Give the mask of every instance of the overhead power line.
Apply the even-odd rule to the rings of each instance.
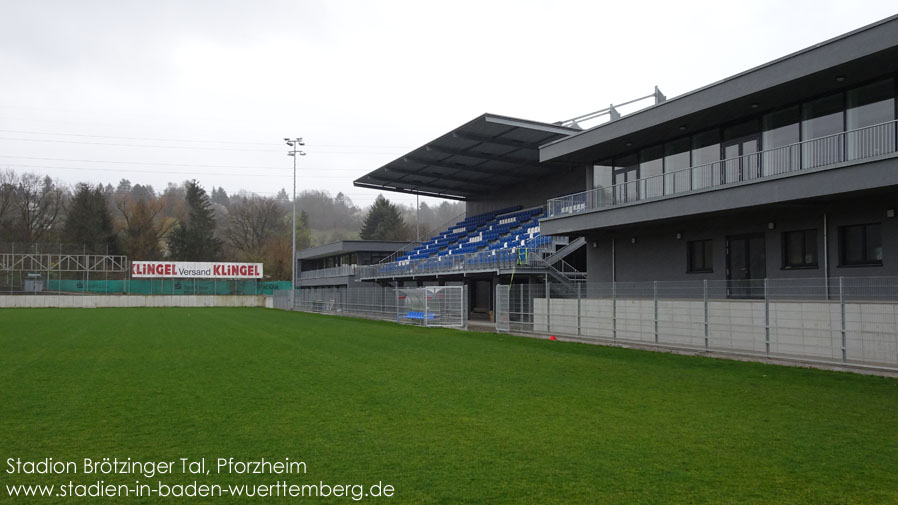
[[[219,141],[215,140],[189,139],[149,137],[117,136],[54,132],[47,132],[16,130],[10,130],[0,129],[2,133],[30,134],[37,135],[64,136],[92,138],[102,138],[124,140],[138,140],[172,142],[199,143],[220,144],[270,146],[281,148],[280,142],[250,142],[226,140]],[[382,149],[409,150],[414,148],[406,146],[388,146],[366,145],[338,144],[315,144],[314,148],[324,147],[376,149]]]
[[[251,149],[229,148],[206,147],[186,146],[172,146],[145,144],[127,144],[100,142],[75,141],[52,139],[40,139],[0,137],[0,140],[32,142],[73,144],[110,146],[121,147],[130,147],[149,148],[172,149],[202,150],[221,151],[267,152],[273,152],[275,149]]]
[[[126,174],[173,174],[197,176],[220,176],[243,177],[287,178],[291,178],[293,174],[255,174],[243,172],[221,173],[223,172],[195,172],[173,171],[123,169],[80,167],[55,166],[45,165],[9,164],[4,164],[5,167],[18,168],[27,168],[50,169],[84,171],[117,173]],[[340,178],[327,175],[304,175],[303,179],[311,179],[340,180]]]
[[[259,166],[251,165],[231,165],[197,164],[167,163],[155,162],[124,161],[76,159],[47,157],[12,156],[0,155],[0,158],[19,159],[50,161],[59,161],[85,163],[121,164],[132,165],[162,166],[183,167],[208,168],[227,168],[257,170],[262,170],[281,171],[292,170],[288,167]],[[314,170],[332,172],[354,172],[359,173],[365,171],[358,169],[334,168],[324,168],[303,166],[299,170]]]
[[[177,174],[187,176],[224,176],[247,177],[286,178],[293,177],[289,175],[252,174],[240,173],[192,173],[181,171],[135,170],[75,167],[13,164],[9,164],[5,166],[16,168],[33,168],[48,169],[69,170],[99,172],[106,172],[128,174],[132,173],[137,174]]]
[[[257,142],[227,141],[202,140],[196,139],[159,138],[157,137],[140,137],[122,136],[100,135],[71,133],[30,131],[20,130],[10,130],[0,129],[0,132],[5,133],[42,135],[96,138],[102,138],[124,140],[141,140],[171,142],[188,142],[199,143],[222,144],[245,145],[272,146],[276,144],[269,142],[265,143]]]

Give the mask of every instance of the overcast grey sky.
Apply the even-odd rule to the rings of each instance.
[[[230,194],[241,189],[269,195],[292,185],[292,164],[281,138],[304,136],[308,155],[300,159],[298,188],[342,191],[362,205],[372,202],[377,192],[352,187],[352,180],[485,112],[553,122],[649,94],[656,84],[670,98],[896,13],[893,1],[681,1],[651,2],[454,0],[450,2],[406,1],[82,1],[0,0],[0,169],[47,174],[69,184],[80,182],[116,184],[122,178],[163,189],[166,182],[195,178],[208,189],[222,185]],[[414,202],[414,195],[387,194],[393,201]]]

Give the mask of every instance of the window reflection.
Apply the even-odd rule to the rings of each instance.
[[[596,163],[593,167],[593,188],[607,190],[593,192],[596,198],[609,202],[625,202],[673,194],[827,165],[896,151],[896,79],[891,77],[862,86],[763,114],[749,120],[712,129]]]
[[[639,168],[637,156],[634,154],[615,159],[614,170],[614,182],[616,190],[614,197],[617,202],[623,202],[636,201],[638,198],[638,170]]]
[[[800,140],[800,110],[798,106],[794,106],[764,115],[762,121],[762,144],[764,152],[762,159],[762,172],[764,176],[784,173],[799,168],[800,153],[798,144]]]
[[[612,174],[613,168],[612,160],[609,159],[595,164],[593,167],[593,187],[596,191],[592,192],[595,196],[596,201],[592,203],[591,208],[600,207],[608,205],[612,202],[611,186],[613,185],[613,178]]]
[[[663,156],[663,149],[660,145],[645,149],[640,152],[640,164],[639,175],[641,180],[640,191],[643,198],[657,197],[663,195]]]
[[[850,90],[847,95],[846,127],[849,132],[846,139],[847,155],[848,159],[859,159],[895,151],[895,134],[894,123],[888,127],[874,128],[869,127],[893,121],[895,116],[894,79],[885,79],[871,84]]]
[[[665,194],[671,194],[691,190],[692,186],[691,181],[690,172],[686,170],[690,167],[691,158],[690,139],[688,137],[666,143],[664,149],[664,165],[665,179],[664,190]]]
[[[803,168],[811,168],[841,162],[844,158],[842,137],[836,134],[843,132],[844,115],[843,108],[843,94],[837,93],[802,105],[802,122],[801,133],[803,139],[819,139],[815,141],[803,144],[802,152]]]
[[[704,188],[719,184],[720,180],[719,165],[720,155],[720,136],[718,130],[711,130],[693,136],[692,149],[693,176],[693,189]]]

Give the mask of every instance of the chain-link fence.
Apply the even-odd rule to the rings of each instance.
[[[496,288],[497,331],[564,335],[586,340],[607,341],[783,358],[817,362],[849,364],[898,369],[898,277],[870,278],[790,279],[738,281],[659,282],[566,284],[548,283],[501,285]]]
[[[40,275],[29,276],[22,272],[0,272],[0,295],[41,295],[46,296],[66,294],[107,295],[269,295],[278,290],[290,289],[291,281],[264,281],[253,279],[227,279],[183,278],[148,279],[87,279],[87,273],[72,276],[81,278],[60,278],[51,273],[50,278]]]
[[[375,286],[353,288],[333,287],[306,288],[294,291],[274,291],[274,307],[280,309],[334,314],[390,321],[423,326],[467,328],[467,317],[468,295],[466,286],[387,287]]]
[[[72,294],[113,295],[254,295],[269,294],[278,289],[290,289],[291,281],[263,281],[259,279],[163,278],[144,278],[132,279],[127,256],[104,253],[104,245],[92,247],[82,244],[29,244],[0,242],[0,295],[68,295]]]

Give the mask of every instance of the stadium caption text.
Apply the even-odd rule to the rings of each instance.
[[[340,481],[308,480],[306,462],[287,457],[278,459],[238,459],[231,457],[204,458],[180,458],[151,461],[103,457],[98,459],[59,460],[48,458],[29,460],[14,458],[0,460],[0,474],[13,475],[13,480],[39,475],[61,476],[57,482],[8,482],[0,484],[0,493],[12,498],[51,497],[61,498],[68,497],[160,498],[183,497],[230,497],[241,498],[274,497],[349,498],[356,502],[365,498],[394,497],[396,491],[394,486],[382,481],[363,483]],[[212,474],[228,476],[252,474],[277,475],[272,481],[251,483],[241,482],[216,482]],[[176,474],[192,475],[187,482]]]
[[[4,472],[10,475],[16,474],[37,475],[64,475],[69,474],[102,475],[120,474],[137,475],[150,478],[160,475],[169,475],[174,473],[211,475],[213,468],[217,474],[271,474],[275,475],[294,474],[307,474],[307,466],[305,462],[288,458],[274,461],[263,458],[248,461],[232,458],[216,458],[214,465],[207,464],[206,458],[182,458],[166,461],[136,461],[131,459],[105,458],[97,459],[85,458],[79,461],[67,460],[63,461],[46,458],[38,460],[23,460],[19,458],[7,458]]]

